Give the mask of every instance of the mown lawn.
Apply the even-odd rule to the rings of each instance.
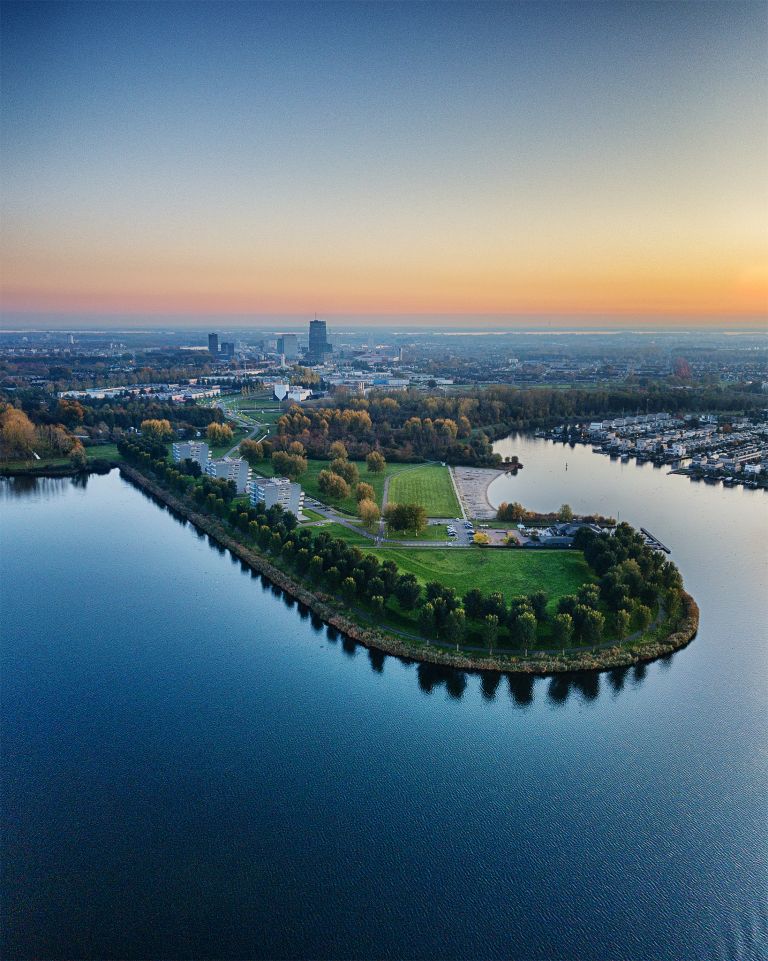
[[[445,524],[429,524],[421,534],[417,536],[410,532],[387,532],[386,536],[388,540],[412,541],[426,541],[430,542],[439,541],[450,541]]]
[[[549,594],[549,608],[554,610],[558,598],[576,592],[582,584],[593,579],[581,552],[514,549],[448,548],[425,549],[385,547],[373,550],[380,560],[394,560],[402,571],[413,573],[423,583],[434,580],[454,588],[459,596],[476,587],[486,594],[501,590],[508,602],[512,597],[543,589]]]
[[[412,503],[422,505],[426,510],[428,516],[453,518],[461,516],[461,510],[454,491],[448,468],[437,465],[424,465],[401,472],[392,481],[389,488],[388,503]]]
[[[322,532],[326,532],[334,538],[342,540],[349,544],[363,548],[369,548],[373,546],[373,541],[362,534],[349,528],[341,524],[332,522],[312,529],[317,533]]]

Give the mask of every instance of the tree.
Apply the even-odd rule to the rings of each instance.
[[[304,458],[306,455],[306,450],[303,444],[297,441],[289,443],[288,449],[288,453],[296,456]]]
[[[376,497],[374,488],[370,484],[363,482],[356,484],[355,493],[356,501],[368,500],[375,501]]]
[[[457,649],[464,637],[466,624],[465,611],[461,608],[457,608],[448,612],[445,618],[443,629],[443,635],[448,642],[456,645]]]
[[[342,499],[348,497],[350,493],[350,488],[344,478],[337,474],[328,470],[321,470],[318,475],[318,486],[321,491],[331,499]]]
[[[629,612],[625,609],[620,609],[616,614],[616,628],[618,639],[624,639],[629,635],[631,627],[631,617]]]
[[[293,480],[297,480],[307,469],[307,460],[298,454],[281,451],[277,451],[272,454],[272,464],[276,472]]]
[[[348,576],[342,581],[341,588],[342,594],[347,603],[351,604],[355,598],[357,590],[357,585],[354,579]]]
[[[226,444],[232,441],[233,437],[233,431],[229,425],[212,422],[206,427],[206,435],[207,439],[212,446],[218,446]]]
[[[162,442],[172,437],[174,432],[169,420],[165,419],[148,419],[141,422],[140,427],[142,436],[152,441]]]
[[[497,519],[504,522],[518,522],[524,520],[528,513],[521,503],[517,502],[510,503],[502,502],[497,511]]]
[[[376,594],[371,597],[370,603],[373,616],[379,619],[383,617],[384,609],[384,598],[381,594]]]
[[[476,588],[472,588],[463,596],[464,608],[468,617],[475,619],[479,618],[483,615],[484,599],[482,592]]]
[[[574,627],[572,615],[565,613],[558,613],[553,619],[552,625],[553,627],[553,635],[559,647],[564,648],[569,646],[572,640]]]
[[[35,427],[24,412],[14,407],[7,407],[0,416],[0,434],[2,441],[3,452],[5,456],[26,456],[33,451],[36,440]]]
[[[359,472],[355,464],[349,461],[345,458],[337,458],[332,460],[329,466],[330,470],[340,476],[350,485],[356,484],[359,479]]]
[[[311,559],[309,567],[310,575],[314,581],[319,581],[323,573],[323,559],[318,555],[314,555]]]
[[[330,446],[328,452],[329,456],[332,460],[339,459],[348,460],[348,452],[344,443],[340,441],[334,441]]]
[[[78,441],[77,446],[74,446],[70,454],[70,459],[73,466],[74,467],[79,470],[84,470],[87,465],[88,459],[83,445]]]
[[[633,617],[635,625],[639,630],[646,630],[650,625],[653,618],[653,611],[646,605],[640,604],[636,604],[634,608]]]
[[[264,459],[264,448],[262,443],[250,439],[242,441],[240,445],[240,455],[252,466]]]
[[[531,607],[538,621],[544,621],[546,618],[546,610],[548,599],[547,593],[543,590],[539,590],[530,594],[528,599]]]
[[[421,594],[421,588],[414,574],[403,574],[398,579],[394,591],[395,596],[399,604],[403,610],[412,610],[416,605]]]
[[[435,611],[431,602],[427,602],[419,609],[418,618],[418,624],[421,634],[428,638],[434,634],[435,626]]]
[[[498,640],[499,620],[496,615],[490,614],[484,617],[482,621],[482,632],[483,640],[491,654]]]
[[[516,620],[516,630],[519,643],[526,649],[532,646],[535,642],[537,629],[537,622],[535,616],[532,612],[528,611],[519,616]]]
[[[368,471],[372,473],[380,473],[384,471],[386,465],[386,461],[382,454],[377,451],[373,451],[366,456],[366,463]]]
[[[473,541],[476,545],[483,546],[487,546],[490,542],[489,535],[482,531],[476,532],[473,536]]]
[[[560,507],[558,514],[558,520],[561,522],[567,523],[572,521],[574,516],[572,508],[566,503]]]
[[[379,522],[380,518],[380,511],[375,502],[369,499],[365,499],[358,502],[358,513],[363,522],[364,526],[369,529],[373,529]]]
[[[422,506],[414,504],[389,504],[384,513],[385,521],[389,530],[400,531],[412,531],[416,534],[420,533],[427,527],[427,518],[426,511]]]
[[[587,608],[581,623],[580,631],[582,642],[593,645],[599,643],[602,638],[605,620],[604,615],[600,612],[590,608]]]

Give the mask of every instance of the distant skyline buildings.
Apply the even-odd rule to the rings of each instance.
[[[51,317],[101,318],[105,324],[175,317],[228,328],[229,318],[310,316],[318,304],[333,319],[387,316],[394,323],[474,324],[492,316],[529,324],[549,318],[568,326],[612,323],[748,323],[768,314],[768,87],[765,56],[768,20],[766,3],[473,3],[419,4],[4,3],[0,45],[0,137],[3,186],[0,198],[0,307],[4,324]]]

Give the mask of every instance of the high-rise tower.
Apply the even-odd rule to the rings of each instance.
[[[316,364],[323,363],[326,354],[330,352],[331,348],[327,340],[327,334],[326,321],[315,319],[309,323],[309,340],[308,359],[310,363]]]
[[[219,347],[218,336],[216,333],[210,333],[208,336],[208,349],[211,354],[218,355],[219,351]]]

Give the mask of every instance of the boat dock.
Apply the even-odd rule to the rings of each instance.
[[[640,529],[641,533],[646,537],[646,542],[651,548],[663,551],[668,554],[671,554],[671,550],[661,542],[645,528],[641,527]]]

